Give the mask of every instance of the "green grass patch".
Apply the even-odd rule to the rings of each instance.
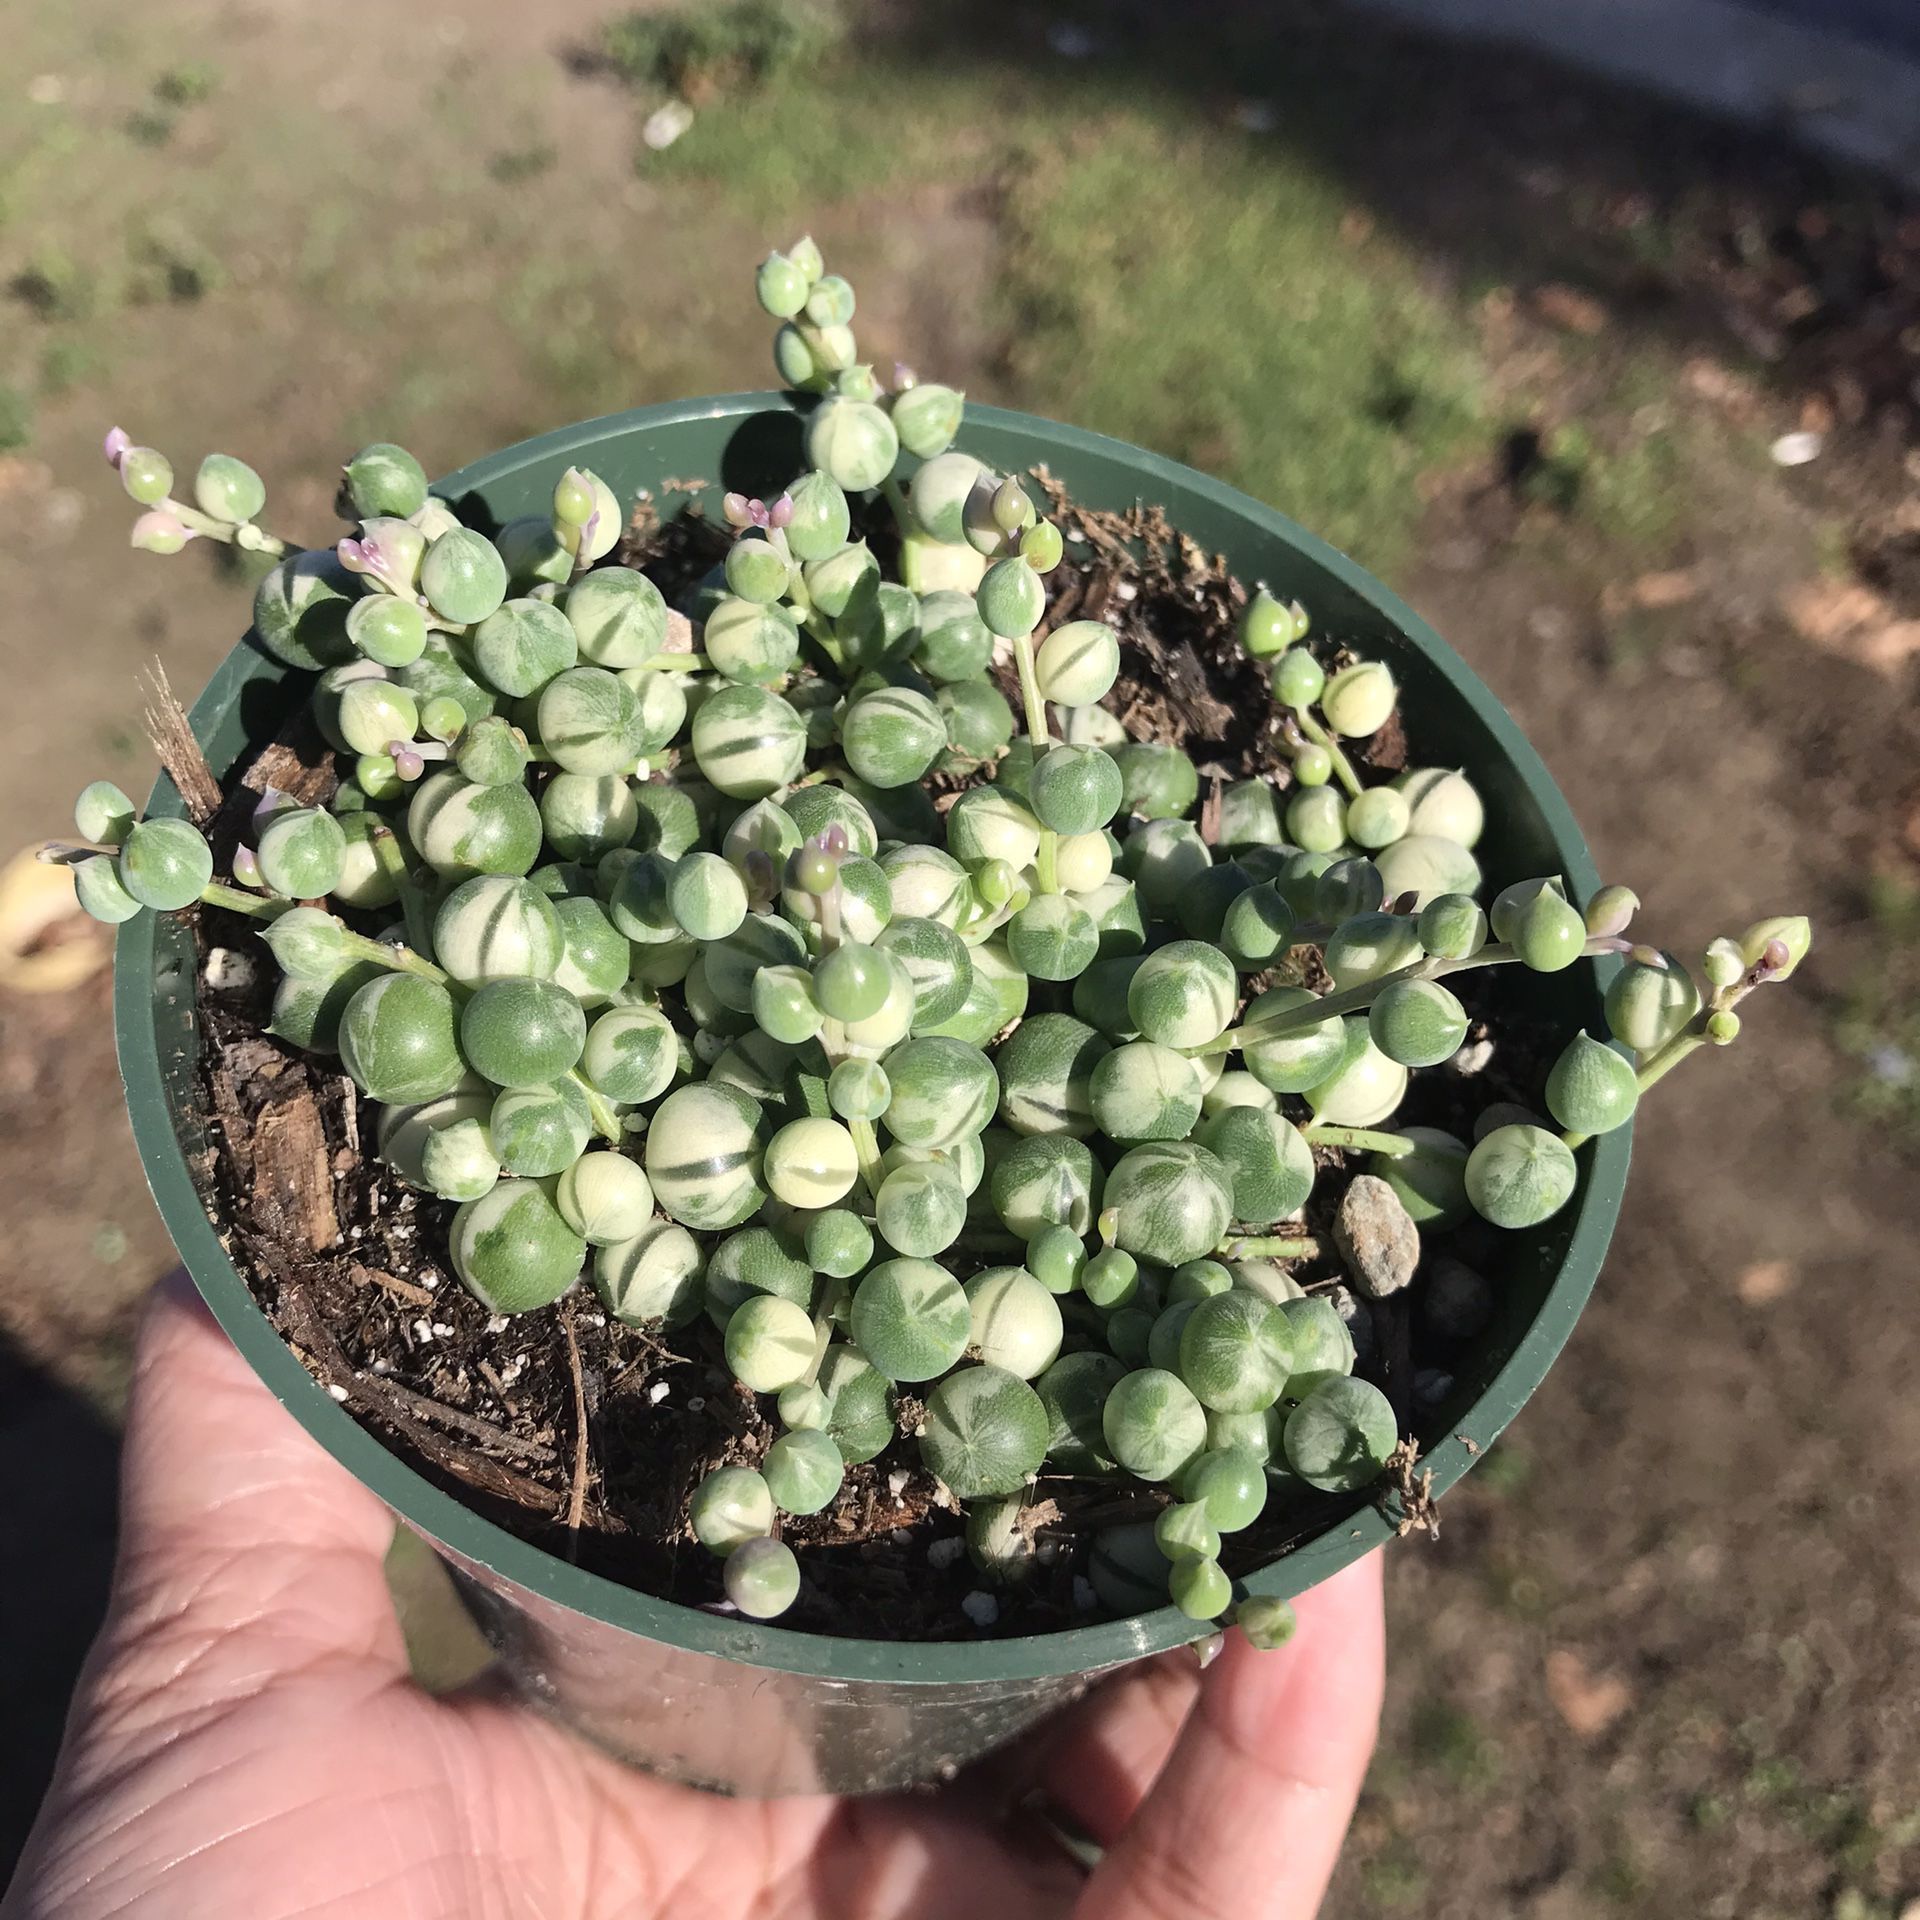
[[[32,437],[34,408],[31,397],[19,388],[0,381],[0,453],[15,451],[28,445]]]
[[[1037,408],[1186,459],[1269,501],[1374,567],[1389,570],[1407,555],[1419,514],[1415,478],[1466,449],[1482,416],[1478,363],[1461,315],[1424,289],[1414,257],[1387,240],[1356,247],[1341,239],[1345,193],[1286,150],[1193,126],[1185,115],[1140,110],[1112,115],[1051,152],[1035,152],[1011,201],[1001,305],[1009,337],[1008,362],[1019,396]]]
[[[834,60],[821,75],[790,78],[745,100],[725,101],[699,112],[690,130],[662,153],[641,150],[636,165],[651,181],[700,181],[722,189],[730,201],[768,223],[803,223],[824,207],[870,192],[993,174],[1006,148],[1009,129],[1023,125],[1028,110],[1038,126],[1038,101],[1024,102],[1022,88],[991,75],[901,71],[879,60],[851,57]]]
[[[1128,76],[1089,73],[1077,85],[1073,115],[1018,68],[938,68],[852,47],[745,97],[704,108],[679,142],[638,162],[649,179],[705,182],[767,227],[801,224],[824,205],[949,181],[1002,182],[1002,247],[986,308],[1002,337],[1003,398],[1188,460],[1266,499],[1378,568],[1406,558],[1421,509],[1415,479],[1461,454],[1483,429],[1482,368],[1465,310],[1428,289],[1416,254],[1385,236],[1357,246],[1341,236],[1348,192],[1290,147],[1206,125],[1186,103]]]
[[[609,63],[630,85],[666,87],[692,99],[761,85],[812,63],[840,37],[838,14],[816,0],[701,0],[678,9],[635,12],[611,21],[604,33],[604,49]]]
[[[1437,1773],[1453,1788],[1472,1792],[1486,1787],[1498,1779],[1501,1769],[1498,1747],[1471,1714],[1448,1700],[1432,1698],[1419,1702],[1412,1715],[1410,1742],[1416,1763]]]
[[[1835,1021],[1835,1039],[1853,1064],[1840,1094],[1844,1111],[1910,1149],[1920,1149],[1920,886],[1891,872],[1870,879],[1867,906],[1873,933],[1872,956],[1847,990]]]
[[[1429,1904],[1431,1892],[1430,1875],[1413,1841],[1396,1832],[1390,1835],[1377,1853],[1362,1865],[1360,1876],[1364,1896],[1377,1908],[1395,1912],[1424,1908]]]
[[[163,70],[155,79],[152,90],[155,98],[164,105],[185,109],[206,102],[220,89],[222,75],[219,67],[210,61],[200,60],[180,63]]]

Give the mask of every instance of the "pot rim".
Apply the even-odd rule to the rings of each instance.
[[[454,1553],[553,1603],[675,1648],[829,1681],[940,1685],[1046,1678],[1093,1672],[1188,1642],[1211,1630],[1169,1606],[1120,1620],[1002,1639],[891,1642],[808,1633],[683,1606],[580,1568],[493,1523],[429,1481],[374,1436],[306,1370],[260,1309],[206,1214],[170,1113],[156,996],[156,916],[142,915],[121,927],[116,948],[115,1025],[133,1132],[152,1194],[182,1259],[219,1322],[266,1386],[329,1454],[410,1525]],[[1170,482],[1296,549],[1367,603],[1438,669],[1499,744],[1541,815],[1570,885],[1583,895],[1599,884],[1593,861],[1570,809],[1530,742],[1493,694],[1425,621],[1354,562],[1271,507],[1187,466],[1113,438],[1024,413],[968,403],[967,426],[1035,435],[1061,447],[1127,465],[1146,488]],[[1594,1286],[1620,1206],[1630,1150],[1630,1124],[1592,1142],[1569,1242],[1536,1317],[1450,1436],[1421,1458],[1435,1494],[1445,1493],[1494,1442],[1551,1368]],[[675,424],[809,410],[812,398],[774,391],[698,397],[606,415],[515,444],[448,474],[433,491],[450,500],[486,483],[501,459],[554,460]],[[1283,1597],[1302,1592],[1394,1536],[1396,1526],[1371,1498],[1357,1495],[1350,1510],[1242,1582],[1250,1592]],[[260,658],[242,644],[216,671],[191,710],[196,736],[229,701],[233,680],[250,678]],[[178,794],[163,774],[147,803],[152,814],[183,814]]]

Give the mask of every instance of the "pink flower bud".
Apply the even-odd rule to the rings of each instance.
[[[108,431],[103,442],[103,453],[108,463],[117,469],[122,458],[132,445],[131,437],[121,428],[117,426]]]
[[[821,837],[820,843],[826,852],[836,858],[844,857],[849,850],[850,842],[844,827],[840,823],[836,822],[829,826]]]
[[[774,529],[784,529],[791,522],[794,512],[794,503],[790,494],[784,493],[772,503],[768,515],[768,525]]]
[[[397,775],[404,782],[414,782],[421,778],[425,769],[425,759],[410,747],[394,742],[393,759]]]
[[[249,830],[256,835],[275,814],[295,807],[299,804],[285,791],[269,785],[263,791],[252,812]]]
[[[1777,974],[1783,972],[1789,967],[1792,957],[1790,949],[1784,940],[1776,937],[1767,942],[1762,955],[1762,963],[1769,974]]]
[[[728,492],[724,497],[722,506],[723,516],[729,524],[737,528],[744,528],[752,523],[750,504],[746,496],[737,492]]]
[[[243,845],[236,848],[232,861],[233,878],[242,886],[259,888],[263,883],[254,850]]]
[[[130,543],[135,549],[165,555],[177,554],[194,535],[190,530],[171,514],[150,510],[138,516],[133,524],[130,535]]]
[[[371,564],[362,542],[355,537],[344,537],[337,543],[336,554],[341,564],[352,573],[361,574],[371,571]]]

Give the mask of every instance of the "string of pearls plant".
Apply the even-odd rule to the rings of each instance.
[[[741,1612],[780,1615],[802,1583],[779,1516],[814,1514],[895,1438],[898,1398],[912,1390],[920,1458],[967,1509],[969,1548],[990,1575],[1017,1580],[1035,1553],[1022,1516],[1041,1474],[1129,1476],[1167,1492],[1158,1521],[1100,1535],[1088,1563],[1099,1597],[1123,1612],[1171,1596],[1196,1621],[1234,1608],[1221,1540],[1306,1488],[1353,1492],[1379,1477],[1400,1433],[1335,1304],[1301,1292],[1289,1263],[1325,1251],[1303,1225],[1320,1145],[1344,1148],[1391,1229],[1536,1228],[1570,1201],[1583,1140],[1626,1122],[1641,1092],[1700,1046],[1732,1041],[1746,995],[1793,972],[1810,940],[1804,918],[1763,919],[1689,969],[1628,936],[1636,899],[1619,886],[1578,903],[1557,876],[1485,880],[1476,856],[1484,806],[1463,772],[1423,767],[1368,785],[1344,747],[1388,722],[1397,688],[1378,660],[1324,669],[1304,609],[1255,591],[1239,633],[1285,716],[1294,783],[1234,783],[1202,838],[1195,764],[1177,745],[1134,739],[1103,705],[1122,663],[1116,631],[1090,618],[1047,628],[1047,578],[1064,546],[1021,482],[956,449],[963,396],[903,374],[889,394],[856,355],[853,292],[806,239],[758,270],[782,376],[812,394],[806,470],[773,500],[724,499],[734,544],[678,623],[645,573],[609,563],[626,510],[597,475],[568,469],[545,516],[467,528],[401,448],[368,446],[344,470],[358,528],[334,547],[299,551],[258,527],[266,488],[243,462],[211,455],[182,505],[167,460],[115,430],[105,450],[137,504],[134,544],[165,554],[207,537],[279,556],[253,607],[260,642],[314,678],[312,707],[342,774],[328,807],[266,795],[224,879],[202,834],[97,782],[79,797],[80,845],[51,848],[100,920],[208,904],[255,917],[279,969],[271,1031],[339,1063],[379,1109],[379,1148],[394,1177],[454,1203],[446,1255],[463,1285],[496,1314],[539,1312],[589,1274],[609,1314],[713,1349],[778,1420],[763,1462],[711,1473],[687,1516]],[[1469,1032],[1454,976],[1504,964],[1548,972],[1617,952],[1604,1034],[1573,1033],[1541,1089],[1541,1112],[1502,1116],[1475,1141],[1394,1123],[1413,1074],[1450,1060]],[[853,532],[855,500],[878,491],[898,518],[898,580]],[[1285,1636],[1285,1607],[1248,1601],[1238,1615],[1263,1644]],[[1310,947],[1330,987],[1248,982],[1297,978]],[[943,814],[928,777],[972,779]],[[994,683],[1010,661],[1020,715]]]

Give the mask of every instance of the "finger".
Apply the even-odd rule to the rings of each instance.
[[[1283,1650],[1257,1653],[1237,1631],[1207,1674],[1188,1724],[1137,1818],[1106,1855],[1075,1915],[1080,1920],[1311,1920],[1340,1849],[1373,1747],[1383,1687],[1384,1647],[1380,1561],[1376,1553],[1299,1600],[1299,1630]]]
[[[115,1619],[122,1628],[172,1622],[205,1639],[269,1625],[289,1662],[326,1650],[375,1660],[396,1673],[405,1670],[404,1648],[382,1570],[394,1525],[391,1514],[313,1441],[252,1372],[182,1276],[176,1273],[154,1289],[144,1316],[136,1352],[123,1461],[120,1551],[115,1584]]]
[[[1099,1846],[1111,1845],[1138,1810],[1176,1742],[1200,1690],[1202,1671],[1192,1650],[1183,1648],[1122,1670],[1069,1712],[1036,1756],[1033,1778],[1052,1805],[1071,1817]]]

